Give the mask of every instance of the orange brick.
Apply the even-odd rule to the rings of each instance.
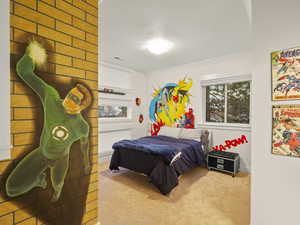
[[[29,42],[33,39],[33,35],[31,34],[18,29],[14,29],[14,40],[18,42],[25,43],[27,44]],[[34,37],[34,38],[42,43],[44,47],[48,50],[53,51],[55,42],[51,40],[44,38],[41,39],[43,40],[39,40],[39,38],[35,36]]]
[[[14,2],[12,1],[10,1],[10,12],[12,15],[14,8]]]
[[[25,0],[27,1],[21,0],[16,0],[14,1],[22,4],[33,9],[36,9],[36,0]]]
[[[96,191],[88,193],[86,200],[86,203],[91,201],[94,200],[98,199],[98,191]]]
[[[89,118],[88,120],[92,128],[93,127],[98,127],[98,118]]]
[[[27,31],[32,33],[36,33],[36,24],[34,23],[17,16],[13,15],[11,15],[10,18],[10,22],[11,26]]]
[[[92,201],[86,204],[86,212],[88,212],[92,210],[97,209],[98,203],[98,202],[99,201],[96,200]]]
[[[18,43],[14,42],[10,42],[10,53],[13,54],[21,54],[23,53],[22,49],[22,45]]]
[[[95,34],[96,34],[97,36],[98,30],[97,26],[92,25],[83,21],[83,20],[77,18],[73,18],[73,25],[76,27],[80,28],[80,29],[90,33]]]
[[[98,81],[98,73],[87,71],[86,74],[86,79],[97,81]]]
[[[98,55],[96,54],[91,53],[87,52],[86,55],[86,60],[93,62],[98,63]]]
[[[35,129],[35,124],[33,120],[21,120],[17,121],[11,121],[11,133],[16,133],[33,132]]]
[[[37,102],[36,104],[37,97],[33,96],[21,95],[11,95],[11,107],[32,107],[37,105]]]
[[[85,225],[94,225],[98,223],[98,218],[97,217],[87,222]]]
[[[53,6],[55,6],[55,0],[39,0],[49,4]]]
[[[86,0],[86,2],[92,5],[97,8],[98,8],[98,0]]]
[[[32,214],[26,211],[26,209],[20,209],[22,210],[17,210],[15,213],[15,222],[17,222],[17,223],[23,220],[30,218],[32,219]]]
[[[17,224],[20,225],[35,225],[37,221],[37,219],[33,217],[29,219],[27,219]]]
[[[95,210],[92,210],[88,212],[87,211],[83,217],[82,222],[83,223],[85,223],[92,219],[97,218],[97,209],[93,209]]]
[[[52,62],[56,64],[60,64],[70,66],[72,65],[72,58],[68,56],[63,55],[54,53],[52,53],[48,55],[49,59],[49,62]]]
[[[60,83],[62,86],[62,84],[66,86],[70,86],[71,84],[71,82],[73,78],[69,77],[59,76],[60,75],[56,76],[55,77],[55,82]]]
[[[7,214],[14,211],[19,207],[14,204],[15,203],[9,202],[8,201],[6,202],[0,203],[0,216],[6,214]]]
[[[65,22],[71,24],[72,22],[72,16],[68,14],[63,11],[48,5],[40,1],[38,3],[38,11],[39,11],[48,15],[50,15],[54,18]]]
[[[73,66],[77,68],[84,69],[82,70],[87,70],[97,72],[98,70],[98,64],[86,61],[79,59],[73,59]]]
[[[98,16],[98,9],[95,7],[86,3],[81,0],[73,0],[73,4],[77,7],[81,9],[86,12],[88,12],[93,15],[96,16]]]
[[[98,115],[99,113],[97,109],[91,109],[90,111],[89,109],[88,116],[90,118],[98,118]]]
[[[50,27],[54,28],[55,24],[55,20],[54,19],[40,13],[36,11],[29,9],[28,8],[18,4],[15,4],[15,14],[17,14],[33,22],[37,23]]]
[[[27,145],[25,146],[14,146],[11,151],[11,155],[12,159],[15,159],[20,157],[29,152],[29,150],[33,150],[34,147]]]
[[[14,93],[17,94],[29,94],[33,95],[34,93],[31,88],[24,83],[22,82],[23,83],[19,82],[14,82]]]
[[[99,144],[98,143],[98,137],[97,136],[95,137],[91,137],[90,140],[90,144],[91,146]]]
[[[70,35],[84,40],[85,38],[85,32],[84,32],[81,30],[72,26],[66,24],[59,21],[57,21],[56,24],[56,30],[66,33]]]
[[[85,19],[85,14],[81,9],[77,9],[79,8],[72,6],[74,5],[69,4],[62,0],[56,0],[56,7],[68,13],[74,15],[72,16],[78,17],[82,19]]]
[[[0,161],[0,174],[2,174],[9,165],[10,163],[10,161]]]
[[[14,119],[34,119],[35,117],[35,113],[33,112],[40,109],[34,108],[15,108],[13,109],[14,111]]]
[[[14,29],[12,28],[10,28],[10,40],[13,40],[14,34]]]
[[[78,69],[70,67],[68,67],[60,65],[56,65],[56,73],[58,74],[71,76],[75,77],[84,78],[85,76],[85,71],[83,70]]]
[[[98,17],[93,16],[89,14],[88,13],[86,18],[87,22],[88,22],[95,25],[96,26],[98,26]]]
[[[79,39],[74,38],[73,41],[73,47],[79,48],[84,50],[89,51],[93,53],[98,54],[98,49],[97,45],[94,45],[86,42]]]
[[[10,214],[0,217],[0,224],[5,225],[13,225],[13,214]]]
[[[87,41],[92,43],[96,45],[98,44],[98,37],[95,35],[94,35],[87,33],[86,35],[86,39]]]
[[[98,164],[98,160],[99,160],[97,153],[96,155],[93,155],[92,160],[93,165],[94,164]]]
[[[54,40],[65,43],[70,45],[72,41],[70,36],[60,32],[50,29],[40,25],[38,25],[38,34],[41,36]]]
[[[78,46],[74,46],[75,48],[59,43],[57,43],[56,46],[56,52],[71,56],[84,59],[85,56],[84,51],[81,50],[76,47]]]
[[[26,133],[22,134],[15,134],[14,137],[14,145],[27,145],[35,143],[39,141],[40,140],[34,140],[35,136],[35,134],[33,133]]]
[[[98,180],[98,173],[94,173],[90,175],[90,183],[97,182]]]

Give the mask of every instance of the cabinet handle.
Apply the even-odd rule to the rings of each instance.
[[[220,169],[224,169],[224,166],[220,164],[217,164],[217,168]]]
[[[218,158],[217,160],[217,164],[218,163],[224,164],[224,159],[222,159]]]

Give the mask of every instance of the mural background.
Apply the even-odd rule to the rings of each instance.
[[[150,103],[149,109],[149,113],[151,124],[151,135],[153,136],[158,134],[160,130],[160,127],[164,126],[177,127],[194,128],[194,120],[195,120],[192,107],[191,106],[190,99],[191,93],[189,92],[191,87],[193,83],[192,79],[188,78],[184,78],[176,83],[169,83],[165,84],[162,88],[154,89],[152,96],[153,97]]]
[[[49,224],[68,225],[77,224],[92,225],[97,223],[98,176],[97,172],[98,130],[97,112],[98,102],[98,46],[97,42],[98,32],[98,0],[65,0],[10,0],[10,6],[11,72],[10,76],[11,84],[11,160],[0,161],[0,179],[1,183],[0,208],[0,224],[10,225],[15,224]],[[3,193],[3,182],[7,175],[20,159],[29,151],[37,147],[42,127],[43,119],[42,108],[37,96],[16,76],[15,63],[23,53],[27,43],[33,36],[44,44],[49,55],[47,68],[41,71],[36,71],[38,75],[48,83],[54,85],[63,97],[77,80],[85,84],[93,91],[93,105],[83,113],[91,127],[90,134],[90,160],[92,164],[92,171],[88,176],[84,175],[81,152],[79,150],[79,143],[74,144],[70,156],[70,169],[66,179],[65,186],[60,200],[54,204],[50,203],[51,189],[43,190],[36,189],[28,194],[14,199],[7,199]]]

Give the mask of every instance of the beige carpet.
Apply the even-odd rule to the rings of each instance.
[[[240,173],[234,179],[229,175],[201,168],[196,168],[180,177],[178,186],[167,196],[162,195],[148,180],[145,176],[123,169],[118,173],[112,174],[108,169],[108,163],[100,164],[100,219],[101,225],[250,225],[250,175]]]

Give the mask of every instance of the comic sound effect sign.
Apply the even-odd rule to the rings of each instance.
[[[213,150],[222,151],[224,151],[240,145],[248,143],[248,141],[245,135],[243,135],[239,138],[238,138],[230,140],[225,140],[225,143],[224,144],[216,145],[214,148],[213,146]]]

